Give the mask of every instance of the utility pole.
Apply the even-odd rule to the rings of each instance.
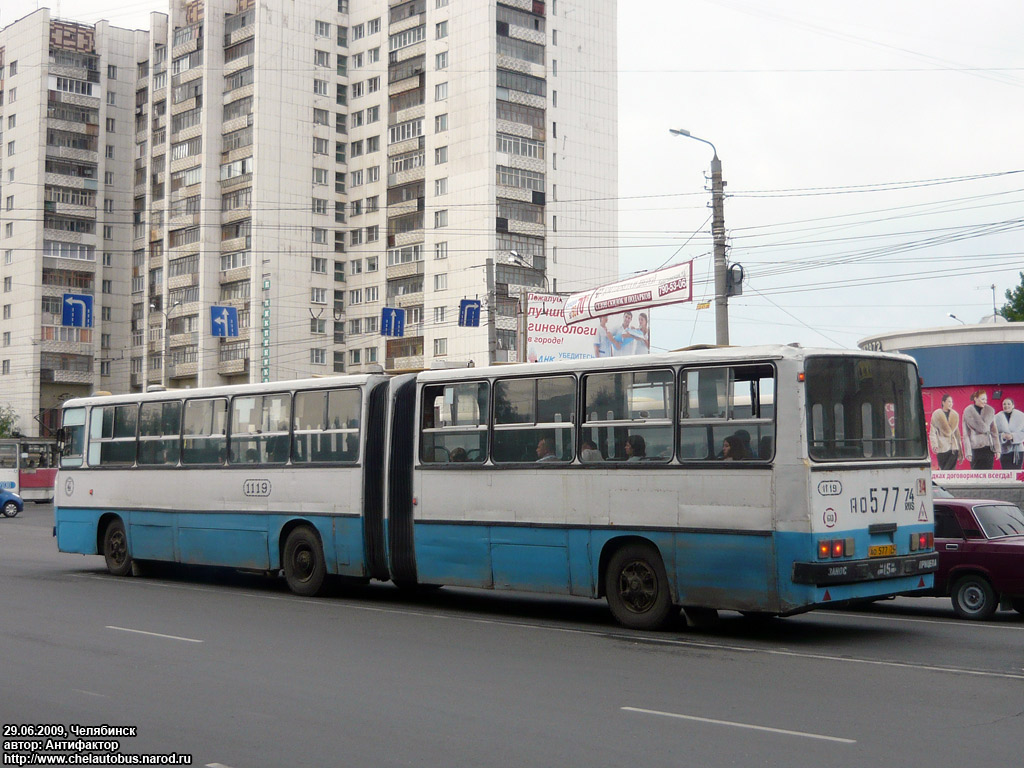
[[[716,329],[716,344],[720,346],[729,346],[728,298],[727,277],[726,241],[724,219],[724,187],[726,183],[722,178],[722,167],[714,144],[708,140],[692,135],[687,129],[670,129],[670,133],[696,140],[711,146],[714,154],[711,163],[712,193],[712,230],[714,249],[715,319]]]
[[[485,262],[487,297],[488,310],[487,323],[488,365],[494,365],[496,361],[497,342],[496,337],[496,298],[494,257],[488,257]]]
[[[729,331],[728,312],[726,242],[724,218],[724,189],[725,183],[722,178],[722,167],[716,151],[711,162],[712,180],[712,230],[714,249],[715,318],[716,322],[716,345],[729,346]]]

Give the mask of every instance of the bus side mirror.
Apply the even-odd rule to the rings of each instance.
[[[67,428],[61,427],[55,431],[56,448],[58,455],[63,453],[64,448],[67,438]]]

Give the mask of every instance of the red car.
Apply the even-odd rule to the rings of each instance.
[[[954,610],[959,617],[978,620],[989,618],[1001,604],[1024,614],[1024,512],[1013,504],[992,500],[954,499],[934,499],[935,521],[935,548],[939,555],[939,569],[936,573],[933,595],[950,596]]]

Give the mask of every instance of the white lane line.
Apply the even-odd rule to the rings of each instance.
[[[72,691],[91,696],[98,697],[107,698],[107,695],[95,692],[83,690],[84,689],[71,689]]]
[[[621,707],[622,711],[693,721],[711,724],[741,728],[798,737],[829,741],[847,744],[855,744],[856,740],[807,732],[782,729],[737,722],[652,710],[632,707]]]
[[[823,661],[863,664],[914,670],[1003,679],[1024,680],[1024,674],[940,666],[917,663],[838,656],[758,647],[665,638],[643,633],[633,635],[611,629],[596,630],[523,622],[506,619],[478,618],[463,614],[437,613],[420,609],[398,608],[385,605],[377,606],[349,603],[338,603],[337,608],[373,613],[416,616],[444,620],[460,620],[477,624],[547,631],[603,638],[618,639],[649,644],[756,654],[774,655]],[[228,593],[220,588],[198,586],[152,580],[118,579],[115,583],[140,587],[153,587],[239,596],[249,599],[278,600],[322,606],[330,604],[315,598],[303,598],[293,595],[269,595],[257,593],[234,592]],[[82,577],[111,583],[110,577],[81,573]],[[986,626],[984,622],[970,623],[971,628]],[[964,626],[963,622],[949,621],[958,626]]]
[[[205,768],[229,768],[231,767],[225,765],[218,762],[219,763],[212,763],[206,764]]]
[[[107,629],[156,637],[194,643],[203,643],[203,640],[165,634],[108,625]]]

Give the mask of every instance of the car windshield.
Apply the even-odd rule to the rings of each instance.
[[[1003,505],[979,505],[974,507],[974,511],[981,526],[987,538],[991,539],[1011,536],[1024,535],[1024,513],[1017,507],[1011,504]]]

